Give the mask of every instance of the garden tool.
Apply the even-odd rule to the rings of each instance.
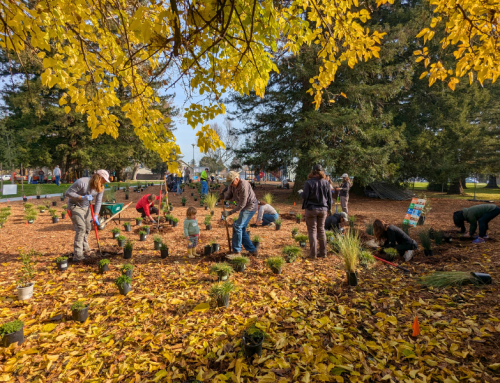
[[[100,246],[99,238],[98,233],[98,229],[96,224],[94,220],[94,211],[93,206],[90,202],[90,207],[92,216],[92,220],[96,237],[97,242],[98,246],[99,253],[102,257],[102,254]]]
[[[160,197],[159,202],[158,212],[157,223],[157,229],[159,232],[159,223],[161,211],[162,197],[162,184],[160,184],[160,188],[159,197]]]
[[[101,230],[103,230],[108,222],[114,218],[116,216],[120,214],[133,203],[131,201],[130,203],[124,206],[123,209],[116,213],[111,216],[104,221],[100,223],[99,228]]]
[[[385,260],[378,257],[372,255],[374,258],[385,263],[402,270],[406,272],[410,273],[411,271],[403,267],[391,262]]]
[[[227,218],[228,217],[224,216],[225,225],[226,229],[228,243],[228,247],[230,253],[231,251],[231,243],[229,233]],[[225,213],[225,205],[223,202],[222,207],[223,205],[223,210]]]

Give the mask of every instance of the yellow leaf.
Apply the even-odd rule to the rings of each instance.
[[[64,110],[67,115],[71,110],[71,107],[69,106],[65,106]]]
[[[347,98],[346,94],[342,92],[341,91],[341,96],[344,96],[342,97]]]
[[[209,309],[210,308],[210,304],[205,302],[206,303],[201,303],[194,307],[193,311],[205,311]]]
[[[44,325],[41,330],[43,332],[51,332],[55,327],[56,329],[57,325],[56,323],[50,323],[45,325]]]
[[[167,371],[165,369],[161,369],[163,370],[160,370],[156,373],[154,378],[153,381],[156,382],[165,377],[168,375]]]
[[[397,324],[397,318],[394,316],[390,316],[386,318],[386,321],[394,325],[395,327]]]
[[[185,301],[175,298],[172,299],[168,302],[175,305],[177,304],[181,304],[185,302]]]
[[[495,364],[488,365],[488,368],[494,371],[496,371],[500,369],[500,363],[493,363]]]
[[[423,72],[419,78],[420,79],[421,79],[427,76],[428,72],[426,71],[424,72]]]

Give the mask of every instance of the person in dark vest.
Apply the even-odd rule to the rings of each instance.
[[[410,261],[414,254],[414,250],[418,249],[418,244],[401,229],[393,225],[390,225],[379,219],[376,219],[373,224],[373,228],[374,236],[379,243],[383,241],[382,248],[393,248],[397,250],[399,255],[403,257],[406,262]]]
[[[341,207],[343,212],[344,212],[349,215],[348,210],[349,192],[351,185],[350,179],[347,173],[342,174],[342,183],[340,187],[336,188],[336,189],[339,193]]]
[[[329,231],[333,231],[340,230],[340,223],[345,222],[349,219],[346,213],[342,212],[338,213],[336,213],[328,217],[325,222],[325,230]]]
[[[500,214],[500,208],[493,204],[480,204],[454,212],[453,218],[455,226],[461,228],[461,233],[466,233],[465,222],[470,224],[468,233],[464,234],[464,237],[472,237],[475,233],[478,226],[479,226],[479,235],[472,243],[478,244],[485,242],[486,239],[489,239],[487,232],[489,228],[489,222]]]

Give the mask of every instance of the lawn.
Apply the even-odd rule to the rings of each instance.
[[[428,195],[432,195],[432,197],[439,198],[445,198],[462,199],[466,200],[474,198],[474,183],[467,183],[467,189],[464,189],[465,195],[449,195],[445,193],[435,192],[430,192],[426,190],[428,183],[420,182],[416,182],[414,189],[413,188],[411,183],[410,190],[414,190],[418,193],[420,192],[424,192]],[[485,189],[486,183],[478,183],[476,186],[476,199],[481,200],[500,200],[500,188],[494,189]]]

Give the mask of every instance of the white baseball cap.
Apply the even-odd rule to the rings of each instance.
[[[101,169],[96,172],[96,174],[97,174],[103,178],[106,182],[110,182],[109,179],[109,175],[108,171]]]
[[[342,178],[349,177],[347,173],[344,173],[342,176]]]

